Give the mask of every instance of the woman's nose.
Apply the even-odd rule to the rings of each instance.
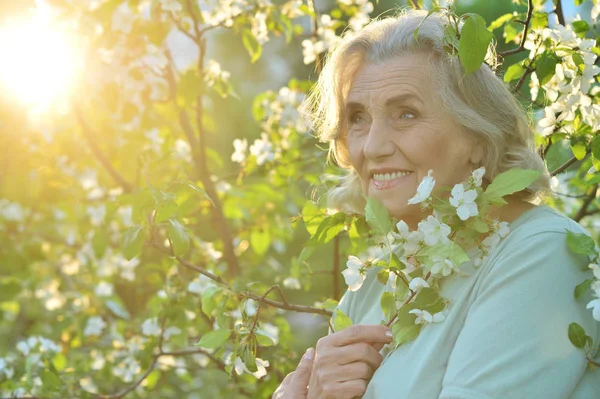
[[[371,123],[367,138],[364,143],[363,152],[366,158],[373,160],[378,160],[393,155],[395,151],[395,146],[390,138],[388,128],[384,118],[374,118]]]

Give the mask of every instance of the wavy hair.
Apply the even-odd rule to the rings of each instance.
[[[487,64],[466,76],[458,58],[445,52],[445,28],[447,21],[444,15],[435,13],[426,18],[427,11],[404,9],[391,17],[373,20],[358,32],[345,31],[341,40],[331,52],[315,86],[302,105],[302,112],[308,124],[322,142],[330,142],[329,158],[347,171],[345,176],[339,178],[338,185],[327,193],[329,206],[361,213],[364,209],[364,199],[361,191],[358,174],[352,168],[346,147],[345,104],[354,76],[363,64],[380,64],[402,55],[420,52],[429,52],[429,68],[432,81],[436,83],[446,112],[454,118],[468,137],[483,147],[484,156],[482,164],[486,169],[485,180],[490,181],[498,174],[512,168],[534,169],[541,172],[540,178],[520,193],[527,202],[539,203],[550,191],[550,177],[544,162],[535,149],[534,135],[525,112],[504,83]],[[488,51],[488,59],[495,59],[493,48]],[[415,39],[414,32],[418,27],[418,34]]]

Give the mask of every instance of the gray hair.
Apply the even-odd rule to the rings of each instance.
[[[437,84],[445,111],[455,119],[466,135],[484,148],[483,165],[486,169],[485,179],[490,181],[498,174],[512,168],[539,170],[542,176],[520,194],[524,199],[538,204],[550,190],[550,177],[544,162],[535,149],[534,135],[525,112],[502,80],[485,63],[477,71],[465,76],[458,57],[448,54],[445,50],[444,28],[447,24],[446,17],[436,12],[425,19],[427,12],[407,9],[400,11],[393,17],[373,20],[359,32],[346,31],[337,45],[329,54],[325,65],[313,90],[302,105],[303,112],[310,127],[316,132],[321,141],[330,142],[330,156],[338,165],[347,170],[347,174],[339,179],[339,184],[328,192],[329,206],[361,213],[364,209],[364,199],[361,192],[358,174],[354,171],[349,160],[346,146],[345,103],[352,84],[353,77],[361,66],[367,63],[381,64],[400,55],[424,51],[430,54],[429,66],[432,78]],[[491,48],[487,57],[494,60],[494,52]],[[418,35],[415,40],[414,32],[418,27]]]

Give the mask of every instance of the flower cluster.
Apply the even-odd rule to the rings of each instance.
[[[599,87],[592,87],[595,78],[600,72],[600,67],[594,64],[598,56],[594,53],[595,39],[581,39],[570,25],[564,26],[557,24],[553,29],[547,28],[531,32],[528,36],[524,47],[530,50],[529,59],[552,58],[557,62],[551,78],[542,84],[537,72],[533,72],[530,88],[532,101],[537,101],[540,87],[544,89],[547,99],[552,103],[544,109],[544,116],[538,123],[540,133],[544,136],[560,131],[567,133],[574,133],[576,128],[574,122],[578,114],[584,123],[592,127],[594,131],[600,129],[600,105],[594,103],[591,98],[598,93]]]

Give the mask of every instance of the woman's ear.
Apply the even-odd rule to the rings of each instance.
[[[485,153],[484,149],[482,145],[478,143],[475,143],[472,148],[471,153],[470,159],[470,163],[478,167],[483,164],[483,160]]]

